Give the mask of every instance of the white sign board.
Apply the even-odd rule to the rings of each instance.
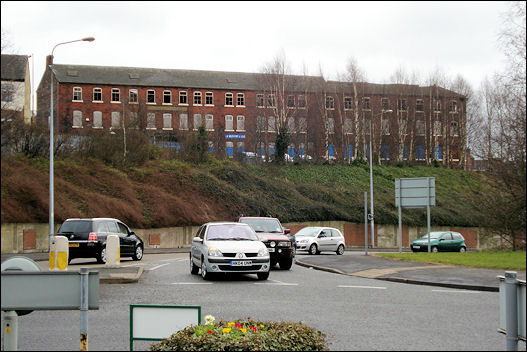
[[[435,177],[423,177],[421,178],[413,178],[395,179],[395,197],[396,207],[413,208],[423,208],[429,206],[435,206]]]

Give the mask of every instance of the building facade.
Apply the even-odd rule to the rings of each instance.
[[[465,97],[439,87],[427,87],[326,81],[321,77],[250,73],[73,65],[53,65],[48,57],[48,67],[37,90],[38,108],[37,118],[44,121],[48,120],[50,105],[50,83],[54,82],[54,113],[57,133],[85,134],[89,131],[116,132],[126,128],[140,129],[149,135],[155,143],[178,150],[185,143],[187,136],[203,125],[208,134],[210,151],[218,156],[234,158],[240,155],[259,155],[266,159],[273,157],[277,132],[282,128],[287,129],[291,138],[286,160],[345,162],[369,156],[370,136],[374,157],[382,163],[429,163],[434,159],[441,163],[455,167],[462,163],[464,146]]]
[[[1,89],[2,123],[15,118],[23,118],[24,122],[28,124],[31,123],[32,116],[31,107],[31,96],[30,75],[28,59],[29,57],[25,55],[13,55],[1,54]]]

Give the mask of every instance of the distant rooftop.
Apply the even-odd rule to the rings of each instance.
[[[1,80],[12,81],[23,81],[25,80],[28,56],[24,55],[19,55],[1,54]]]

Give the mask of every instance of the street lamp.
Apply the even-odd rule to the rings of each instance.
[[[51,66],[53,62],[53,54],[55,49],[60,45],[81,41],[86,41],[91,42],[96,39],[92,37],[87,37],[81,39],[59,43],[53,47],[51,55],[51,61],[49,66],[50,72],[51,89],[50,100],[50,113],[49,118],[50,140],[50,147],[49,152],[50,156],[49,177],[49,246],[49,250],[51,250],[51,244],[53,240],[54,228],[54,159],[54,134],[53,130],[54,126],[53,93],[53,88],[54,84],[53,79],[53,72]]]
[[[369,145],[369,149],[370,183],[370,204],[371,208],[370,209],[371,213],[370,214],[369,219],[371,223],[371,232],[372,248],[374,248],[374,236],[375,238],[374,231],[374,216],[373,193],[373,187],[372,164],[372,132],[373,134],[372,127],[372,119],[380,115],[381,117],[385,113],[390,113],[394,110],[388,109],[390,110],[384,110],[379,114],[373,116],[370,120],[370,132]]]

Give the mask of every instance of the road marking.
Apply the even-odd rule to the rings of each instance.
[[[356,276],[368,278],[375,278],[383,276],[397,273],[403,271],[425,269],[448,268],[453,266],[445,265],[429,265],[427,266],[403,267],[393,268],[373,269],[369,269],[352,273],[353,276]]]
[[[147,270],[151,271],[155,270],[159,268],[170,264],[171,263],[167,263],[159,265],[158,265]]]
[[[177,282],[173,283],[170,284],[174,285],[209,285],[214,284],[211,282]]]
[[[253,284],[260,285],[275,285],[292,286],[296,286],[299,284],[297,283],[287,283],[276,280],[269,280],[266,282],[258,282]],[[268,282],[271,281],[273,282]]]
[[[338,285],[338,287],[347,288],[360,288],[377,289],[386,289],[386,287],[381,287],[365,286],[359,286],[343,285]]]
[[[147,263],[136,263],[138,264],[133,264],[121,265],[121,267],[139,266],[144,266],[149,264]]]
[[[439,292],[456,293],[475,293],[479,294],[480,293],[479,291],[463,290],[430,290],[433,292]]]
[[[185,259],[168,259],[160,260],[160,262],[175,261],[181,261],[188,260],[188,258],[183,258]]]

